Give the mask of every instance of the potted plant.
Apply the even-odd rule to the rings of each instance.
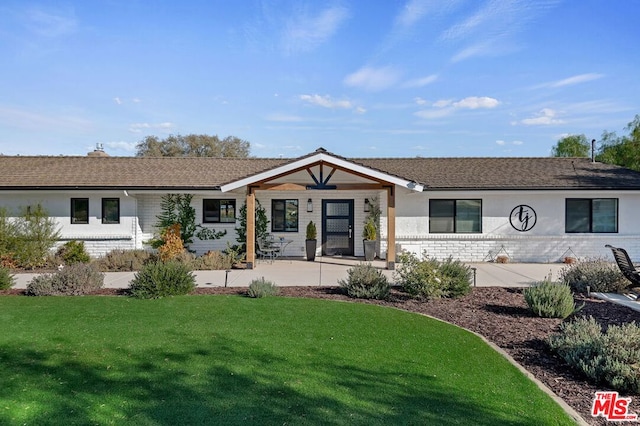
[[[376,250],[376,246],[377,232],[376,226],[372,218],[368,218],[364,225],[363,232],[363,241],[365,257],[365,261],[373,261],[375,257]]]
[[[310,221],[306,228],[306,238],[305,242],[306,254],[307,261],[314,261],[315,259],[317,243],[317,231],[316,226],[313,221]]]

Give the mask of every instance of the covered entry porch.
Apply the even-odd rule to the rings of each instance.
[[[361,165],[319,149],[314,153],[269,170],[221,186],[221,191],[245,190],[246,196],[246,241],[247,246],[246,261],[248,270],[256,267],[256,211],[258,199],[269,204],[263,207],[267,212],[272,235],[296,242],[295,247],[302,247],[307,224],[312,221],[316,224],[318,237],[318,255],[328,255],[357,256],[362,254],[362,231],[365,220],[376,206],[370,203],[379,203],[384,206],[380,214],[386,219],[386,229],[380,230],[380,221],[376,224],[380,234],[384,233],[386,267],[390,270],[395,269],[396,193],[399,187],[421,192],[422,186]],[[289,252],[288,256],[302,254]]]

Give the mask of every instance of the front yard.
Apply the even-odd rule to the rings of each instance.
[[[412,313],[370,305],[308,299],[277,298],[253,299],[230,294],[226,296],[187,296],[148,301],[121,297],[3,297],[0,315],[0,384],[0,423],[7,424],[414,424],[535,425],[574,424],[558,405],[477,336],[450,325]]]

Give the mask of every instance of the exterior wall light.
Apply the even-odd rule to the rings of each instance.
[[[364,201],[364,212],[370,212],[371,208],[370,200],[367,198],[365,198]]]
[[[311,198],[309,198],[307,202],[307,212],[313,212],[313,203]]]

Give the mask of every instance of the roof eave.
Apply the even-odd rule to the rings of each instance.
[[[424,185],[396,177],[358,164],[347,160],[330,155],[323,152],[295,160],[278,167],[235,181],[224,184],[219,187],[222,192],[227,192],[254,184],[257,182],[262,182],[274,177],[291,172],[292,173],[304,167],[319,163],[324,163],[337,166],[343,169],[350,170],[356,173],[370,177],[376,180],[386,182],[418,192],[423,192]]]

